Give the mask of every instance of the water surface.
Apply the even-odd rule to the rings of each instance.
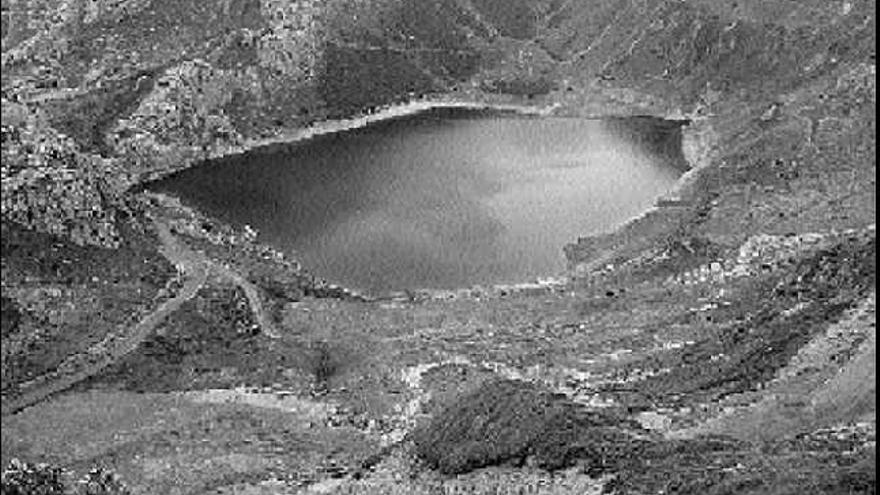
[[[150,188],[171,193],[208,214],[239,226],[249,224],[260,232],[261,239],[299,258],[310,271],[330,281],[375,293],[410,288],[452,288],[479,284],[521,282],[561,273],[566,267],[561,247],[581,236],[607,231],[643,211],[674,184],[681,172],[680,155],[663,151],[670,147],[645,145],[657,141],[654,124],[633,127],[616,122],[562,118],[527,118],[519,116],[453,111],[436,111],[281,147],[210,162],[166,178]]]

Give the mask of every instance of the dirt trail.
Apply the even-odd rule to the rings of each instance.
[[[161,245],[159,250],[177,269],[184,277],[183,286],[175,296],[165,301],[128,330],[110,336],[84,353],[72,356],[54,371],[41,376],[25,384],[20,395],[3,400],[1,415],[7,416],[39,402],[54,394],[65,390],[94,375],[134,350],[146,339],[165,318],[180,308],[183,303],[194,297],[205,284],[211,271],[237,284],[245,293],[254,315],[264,334],[272,338],[279,338],[278,334],[262,304],[259,289],[240,275],[228,268],[212,261],[202,254],[194,251],[180,243],[167,225],[160,221],[154,221]]]
[[[77,355],[61,365],[57,370],[37,378],[23,388],[21,395],[2,401],[2,417],[11,414],[43,400],[49,396],[67,389],[79,382],[91,377],[136,348],[140,343],[144,341],[163,320],[196,294],[207,281],[208,267],[203,264],[193,264],[186,270],[187,276],[181,289],[174,297],[165,301],[128,331],[109,337],[82,355]]]
[[[260,296],[260,290],[252,283],[233,270],[211,260],[201,253],[192,250],[179,242],[168,226],[160,221],[154,221],[162,245],[161,250],[163,255],[180,269],[185,271],[196,266],[203,266],[213,270],[215,274],[230,280],[244,291],[254,316],[263,333],[270,338],[280,338],[270,317],[264,308]]]
[[[225,267],[212,262],[207,262],[221,275],[230,279],[244,291],[249,303],[254,316],[263,334],[271,338],[276,339],[281,336],[277,331],[269,316],[263,307],[260,295],[259,289],[253,284],[240,275]]]

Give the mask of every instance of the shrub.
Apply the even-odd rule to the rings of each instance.
[[[128,495],[131,493],[121,481],[117,475],[111,471],[103,468],[97,468],[92,470],[80,481],[80,485],[75,493],[78,495]]]
[[[63,469],[45,464],[32,464],[13,459],[0,476],[0,494],[5,495],[65,495],[65,486],[63,482]]]
[[[5,296],[0,296],[0,302],[3,302],[0,306],[0,337],[4,338],[16,332],[19,326],[21,318],[21,311],[15,300]]]
[[[72,487],[65,483],[65,472],[62,468],[43,463],[33,464],[12,459],[0,478],[0,494],[5,495],[130,495],[130,491],[111,470],[100,468],[93,469]]]
[[[619,428],[624,422],[611,416],[591,411],[561,395],[542,390],[532,384],[508,380],[489,382],[473,392],[463,396],[436,416],[431,422],[415,430],[412,436],[418,454],[427,464],[445,474],[463,473],[482,467],[507,463],[521,464],[530,458],[537,466],[550,470],[568,467],[579,459],[586,459],[593,471],[603,471],[616,465],[619,460],[626,457],[631,437]]]

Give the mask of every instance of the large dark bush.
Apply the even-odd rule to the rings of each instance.
[[[3,338],[16,332],[18,328],[21,318],[20,308],[14,299],[9,298],[4,295],[0,299],[3,302],[0,305],[0,335]]]
[[[463,473],[482,467],[507,463],[522,464],[528,460],[540,467],[550,470],[564,468],[583,458],[593,470],[601,471],[614,466],[627,456],[631,436],[619,428],[624,425],[633,426],[624,420],[592,411],[571,401],[564,396],[543,390],[532,384],[508,380],[489,382],[474,391],[461,397],[433,418],[431,422],[415,430],[412,436],[418,454],[427,464],[445,474]]]

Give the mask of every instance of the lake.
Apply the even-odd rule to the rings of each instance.
[[[236,226],[250,225],[259,231],[259,239],[299,259],[312,273],[334,283],[376,294],[392,290],[465,287],[470,285],[524,282],[565,272],[564,245],[582,236],[609,231],[649,207],[674,185],[684,168],[680,147],[680,125],[650,118],[602,120],[549,117],[528,117],[514,114],[445,109],[433,111],[208,162],[157,181],[148,188],[178,196],[186,204]]]

